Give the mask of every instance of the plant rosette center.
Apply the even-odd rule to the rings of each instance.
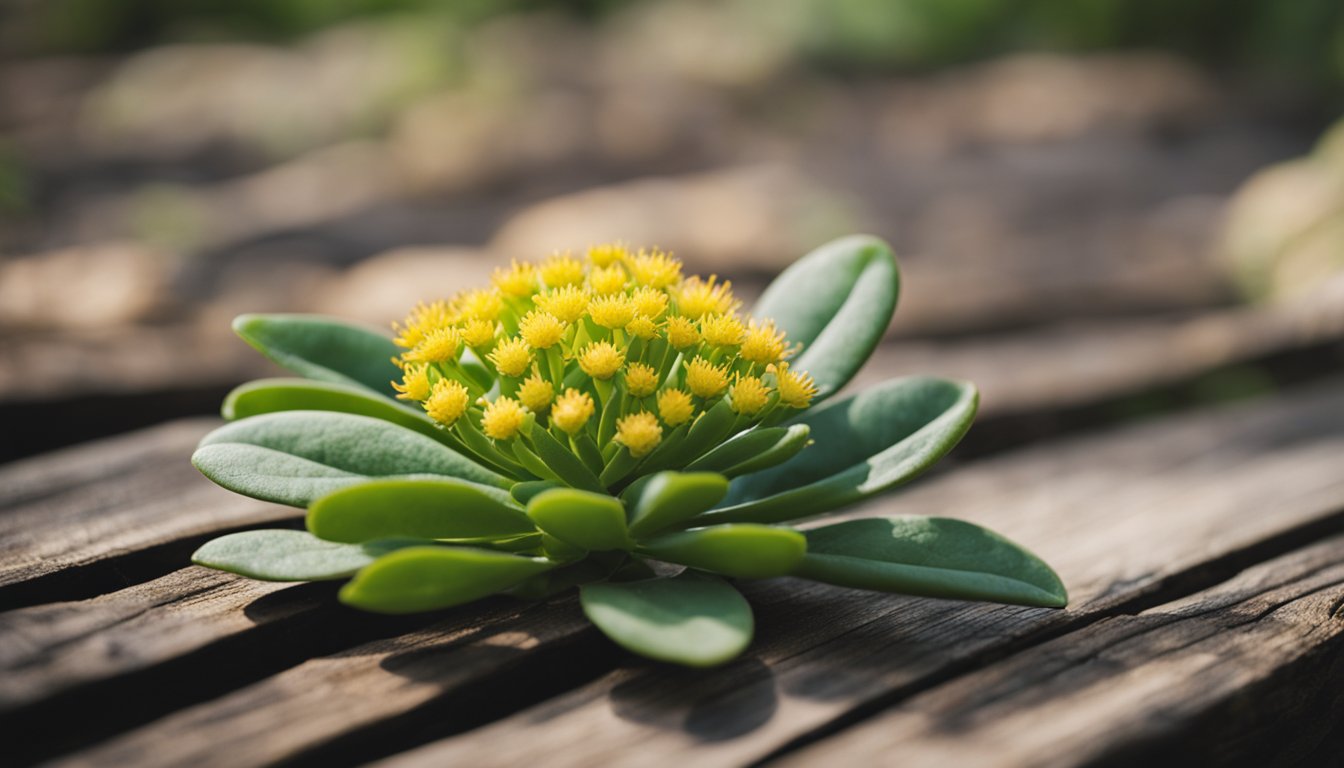
[[[538,600],[578,587],[584,613],[613,641],[646,657],[694,666],[720,664],[743,652],[753,635],[752,609],[730,581],[792,575],[860,589],[1048,607],[1065,605],[1065,588],[1051,569],[1025,549],[983,528],[946,518],[876,517],[796,529],[791,524],[864,501],[906,483],[951,450],[974,419],[978,394],[969,383],[922,377],[897,379],[828,403],[876,348],[895,310],[900,275],[889,247],[872,237],[855,236],[828,243],[795,263],[768,288],[751,314],[745,314],[728,281],[683,275],[683,264],[668,253],[610,244],[497,269],[490,285],[419,305],[387,336],[325,317],[251,314],[234,321],[240,337],[304,379],[266,379],[238,387],[223,404],[227,424],[204,438],[192,461],[211,480],[238,493],[307,509],[306,531],[264,530],[225,535],[198,549],[193,562],[259,579],[293,581],[348,579],[339,598],[352,606],[388,614],[436,610],[500,593]]]

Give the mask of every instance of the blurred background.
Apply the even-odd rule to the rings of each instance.
[[[314,311],[384,325],[416,302],[483,282],[499,262],[615,239],[672,248],[692,270],[726,275],[748,297],[797,256],[837,235],[863,231],[887,237],[903,260],[903,296],[889,340],[862,379],[918,372],[975,379],[984,392],[982,427],[968,451],[1197,403],[1276,392],[1344,368],[1344,126],[1331,129],[1344,104],[1344,5],[1335,0],[596,0],[570,2],[385,0],[0,0],[0,461],[190,414],[212,414],[231,385],[274,370],[229,332],[229,320],[241,311]]]

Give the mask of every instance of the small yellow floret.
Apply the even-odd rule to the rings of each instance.
[[[662,290],[646,286],[640,286],[631,295],[631,301],[637,315],[657,319],[666,311],[668,304],[667,294]]]
[[[402,400],[423,401],[430,397],[431,387],[428,375],[428,366],[424,364],[407,366],[404,370],[402,382],[392,382],[392,386],[398,393],[397,398]]]
[[[637,316],[627,324],[625,329],[627,333],[646,341],[651,339],[657,335],[658,326],[651,318],[644,316]]]
[[[518,401],[508,397],[501,397],[486,406],[482,418],[482,430],[488,437],[498,440],[509,440],[516,436],[520,430],[527,414]]]
[[[706,399],[718,396],[726,389],[728,383],[727,378],[727,367],[723,365],[716,366],[701,357],[697,357],[686,363],[686,385],[694,395]]]
[[[665,423],[673,427],[677,426],[689,420],[694,412],[694,404],[689,394],[679,389],[666,389],[658,395],[657,402],[660,416]]]
[[[446,302],[439,300],[427,304],[423,303],[417,305],[401,324],[394,323],[393,328],[397,335],[393,340],[397,345],[409,349],[420,343],[428,333],[451,324],[452,312]]]
[[[429,397],[424,403],[425,410],[434,420],[446,426],[452,426],[466,411],[469,401],[469,394],[466,388],[459,382],[449,379],[440,379],[434,384]]]
[[[532,353],[526,342],[519,338],[510,338],[499,343],[489,357],[501,374],[509,376],[520,376],[525,372],[532,362]]]
[[[566,325],[550,313],[533,310],[523,317],[519,324],[519,332],[524,341],[534,349],[547,349],[560,342],[565,333]]]
[[[541,378],[536,372],[523,382],[518,391],[519,400],[531,411],[535,413],[544,413],[550,406],[554,398],[554,387],[550,382]]]
[[[623,328],[635,317],[634,308],[629,298],[624,295],[613,295],[595,298],[589,303],[588,311],[594,321],[597,325],[610,329]]]
[[[730,407],[737,413],[751,416],[760,412],[766,405],[769,399],[770,390],[759,377],[752,376],[739,376],[729,389]]]
[[[490,320],[476,319],[467,322],[461,330],[461,337],[468,346],[478,349],[486,348],[493,342],[496,332],[497,326],[496,322]]]
[[[535,301],[537,306],[563,322],[574,323],[586,312],[589,302],[589,294],[587,289],[583,287],[570,285],[549,291],[536,297]]]
[[[657,388],[659,382],[656,370],[648,364],[635,362],[629,365],[625,374],[626,387],[630,394],[636,397],[646,397],[652,394]]]
[[[781,403],[794,408],[806,408],[818,391],[812,378],[809,373],[790,371],[788,362],[781,362],[771,366],[767,370],[775,374]]]
[[[628,279],[624,269],[619,265],[613,265],[609,267],[593,269],[588,275],[588,284],[596,295],[608,295],[622,292]]]
[[[628,248],[623,244],[618,242],[597,245],[589,247],[587,254],[589,261],[599,268],[604,268],[625,260],[628,256]]]
[[[681,279],[682,263],[669,254],[655,248],[651,251],[641,250],[630,263],[631,273],[637,283],[657,289],[665,289],[678,283]]]
[[[584,278],[584,267],[582,262],[565,253],[557,253],[548,258],[540,265],[539,272],[542,280],[549,289],[568,285],[576,285],[582,283]]]
[[[675,293],[678,310],[681,314],[694,319],[698,319],[707,314],[729,314],[737,310],[740,304],[732,294],[730,281],[717,282],[717,276],[711,275],[707,281],[695,275],[683,281]]]
[[[641,458],[649,454],[660,442],[662,431],[657,419],[652,413],[641,411],[624,417],[618,420],[615,441],[627,447],[634,458]]]
[[[746,330],[742,322],[735,315],[726,315],[716,314],[702,317],[700,322],[702,336],[705,342],[711,345],[722,347],[735,346],[742,343]]]
[[[609,342],[603,341],[589,344],[584,349],[579,357],[580,368],[586,373],[596,379],[605,380],[612,378],[624,363],[624,354]]]
[[[461,338],[458,330],[450,326],[438,329],[429,333],[421,342],[402,356],[403,361],[410,363],[444,363],[456,360],[461,350]]]
[[[528,262],[513,261],[508,269],[496,268],[493,273],[492,281],[498,290],[505,295],[516,297],[526,297],[535,293],[538,287],[538,279],[536,267]]]
[[[493,321],[497,320],[504,307],[502,295],[494,289],[474,289],[456,297],[454,304],[458,314],[459,321],[482,320]]]
[[[554,424],[567,433],[572,435],[582,430],[585,425],[594,413],[595,409],[592,398],[587,394],[571,388],[554,401],[551,412],[551,419]]]
[[[739,354],[741,358],[757,364],[768,364],[779,362],[784,356],[786,351],[785,334],[777,329],[773,321],[768,320],[761,323],[752,318],[749,323]]]
[[[687,318],[679,316],[670,317],[667,324],[667,337],[670,344],[673,348],[680,350],[695,344],[700,340],[700,335],[694,323]]]

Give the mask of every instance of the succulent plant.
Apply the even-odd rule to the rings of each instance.
[[[242,316],[234,324],[242,339],[304,379],[270,379],[241,385],[223,403],[226,425],[205,436],[192,461],[211,480],[238,493],[307,509],[306,530],[258,530],[227,535],[201,546],[193,562],[263,580],[347,579],[339,598],[349,605],[386,614],[436,610],[500,593],[540,600],[577,587],[585,615],[616,643],[647,657],[699,667],[722,663],[744,651],[754,633],[751,607],[730,581],[788,575],[862,589],[1050,607],[1065,605],[1065,588],[1047,565],[1018,545],[975,525],[941,517],[869,517],[797,529],[786,524],[856,504],[908,482],[950,450],[971,425],[979,398],[972,384],[933,378],[901,378],[823,405],[846,384],[877,346],[895,310],[900,277],[892,250],[874,237],[854,236],[829,243],[796,262],[765,291],[751,316],[744,316],[728,282],[683,275],[681,263],[665,252],[606,245],[496,270],[492,286],[416,307],[392,337],[330,319],[295,315]]]

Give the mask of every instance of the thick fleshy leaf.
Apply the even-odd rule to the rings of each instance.
[[[373,480],[332,492],[315,500],[307,512],[307,527],[312,534],[324,540],[354,543],[395,536],[436,539],[506,538],[536,532],[532,522],[506,491],[452,479],[396,480]]]
[[[791,341],[804,343],[803,352],[794,363],[795,369],[807,371],[813,376],[819,390],[818,401],[836,392],[848,382],[873,352],[891,322],[899,292],[899,272],[894,254],[886,243],[875,237],[858,235],[843,238],[824,244],[790,266],[768,286],[753,310],[754,317],[773,319]]]
[[[443,546],[422,546],[402,549],[384,556],[358,572],[353,580],[340,589],[340,600],[346,604],[372,611],[397,614],[440,609],[473,601],[510,588],[531,577],[555,567],[550,561],[473,547]]]
[[[219,484],[244,495],[303,507],[319,496],[370,477],[447,476],[502,488],[511,486],[513,481],[477,464],[427,436],[372,417],[324,411],[287,411],[257,416],[228,424],[207,435],[192,459],[199,470]]]
[[[684,439],[674,440],[670,439],[656,448],[639,468],[640,475],[664,469],[681,469],[725,440],[732,432],[737,416],[727,398],[723,398],[697,417],[686,432]]]
[[[395,393],[389,382],[400,379],[400,370],[390,361],[402,351],[387,337],[372,329],[321,316],[294,314],[246,314],[235,318],[233,329],[242,339],[282,367],[309,378],[360,385],[390,397]]]
[[[668,471],[655,474],[642,484],[630,513],[629,532],[636,538],[654,534],[672,525],[689,519],[711,508],[725,497],[729,484],[724,476],[711,472],[682,473]]]
[[[595,551],[628,549],[632,546],[626,526],[626,515],[623,504],[612,496],[569,488],[557,488],[545,491],[532,498],[527,507],[527,514],[538,527],[565,543],[584,550]]]
[[[687,471],[706,470],[717,472],[730,478],[759,471],[785,462],[797,455],[809,442],[810,428],[805,424],[794,424],[787,427],[770,427],[748,431],[721,445],[687,467]]]
[[[725,506],[696,519],[697,525],[725,522],[780,522],[820,514],[877,495],[914,478],[953,448],[970,426],[977,408],[978,393],[970,383],[930,378],[894,379],[858,394],[802,414],[796,421],[809,426],[815,446],[779,466],[734,480]]]
[[[193,563],[261,580],[274,581],[315,581],[347,578],[382,555],[409,546],[421,545],[426,542],[412,539],[371,541],[363,544],[344,544],[324,541],[307,532],[281,529],[271,529],[239,532],[216,538],[201,546],[192,556]]]
[[[1042,607],[1063,607],[1068,602],[1065,587],[1052,569],[1032,553],[994,532],[963,521],[930,517],[900,517],[853,520],[805,531],[809,550],[795,573],[803,577],[849,587],[942,598],[989,601]]]
[[[732,660],[750,645],[754,629],[754,619],[749,605],[737,590],[722,580],[701,574],[687,572],[673,578],[660,578],[627,582],[601,582],[586,584],[581,589],[581,603],[586,616],[609,638],[630,651],[654,659],[695,667],[709,667]]]
[[[665,535],[642,542],[637,549],[640,554],[660,560],[681,564],[738,578],[766,578],[788,574],[800,563],[806,551],[806,540],[802,534],[791,529],[751,524],[729,524],[705,528],[698,528]]]
[[[268,413],[297,410],[311,410],[341,412],[378,418],[421,433],[449,445],[453,442],[448,432],[440,427],[423,411],[371,392],[365,387],[341,383],[292,378],[273,378],[253,381],[235,388],[226,398],[221,410],[224,418],[233,421]]]
[[[561,445],[545,428],[534,425],[529,432],[529,438],[537,454],[558,477],[571,486],[594,492],[600,492],[604,490],[597,475],[577,456],[566,447]]]

